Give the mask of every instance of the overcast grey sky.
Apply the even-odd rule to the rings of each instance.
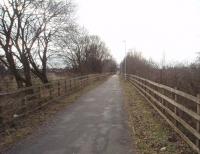
[[[110,49],[113,56],[120,62],[124,56],[124,45],[123,40],[126,40],[127,44],[127,49],[134,48],[142,52],[144,56],[149,57],[158,62],[162,59],[164,51],[165,53],[167,62],[178,61],[193,61],[197,55],[196,53],[200,51],[200,0],[74,0],[78,5],[77,11],[79,24],[86,27],[90,33],[99,35],[106,43]]]

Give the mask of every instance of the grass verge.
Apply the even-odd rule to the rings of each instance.
[[[14,124],[12,128],[8,128],[6,131],[1,134],[0,135],[0,153],[13,144],[31,134],[36,130],[40,128],[38,127],[43,124],[47,121],[51,119],[54,115],[60,111],[65,110],[68,105],[72,103],[83,94],[96,87],[105,81],[106,80],[101,80],[103,81],[98,81],[93,83],[93,84],[87,86],[81,90],[63,98],[59,100],[51,102],[48,105],[41,109],[27,116],[22,118]]]
[[[128,113],[129,117],[129,125],[132,131],[132,135],[138,151],[143,154],[194,154],[195,152],[176,134],[167,123],[150,105],[137,91],[131,84],[122,80],[121,79],[121,84],[124,90],[125,107]]]

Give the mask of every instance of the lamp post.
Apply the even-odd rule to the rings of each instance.
[[[127,70],[126,66],[127,68],[126,63],[126,40],[123,41],[123,42],[125,45],[125,52],[124,65],[124,71],[125,81],[126,79],[126,68]]]

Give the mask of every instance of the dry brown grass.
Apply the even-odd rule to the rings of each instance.
[[[17,84],[13,76],[6,76],[3,78],[0,77],[0,92],[9,92],[17,89]],[[53,73],[49,73],[47,74],[48,78],[49,81],[52,82],[57,80],[68,79],[72,78],[73,76],[68,73],[58,74],[51,72]],[[34,78],[36,77],[32,76],[32,81],[33,85],[38,85],[42,84],[42,83],[39,78]]]
[[[121,84],[124,90],[125,102],[126,109],[129,114],[129,124],[132,129],[133,137],[135,143],[140,153],[147,154],[193,154],[194,152],[170,127],[158,114],[148,103],[136,90],[130,83],[122,81],[121,79]]]

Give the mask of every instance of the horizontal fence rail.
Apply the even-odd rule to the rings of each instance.
[[[146,99],[153,107],[168,123],[196,152],[200,154],[200,95],[194,96],[179,90],[178,91],[176,87],[172,88],[165,85],[160,84],[138,76],[134,75],[127,74],[126,79],[138,90],[140,94],[146,98]]]
[[[19,89],[8,93],[0,94],[0,132],[2,131],[8,126],[14,122],[14,120],[18,119],[23,116],[35,111],[42,107],[46,105],[51,101],[62,97],[73,93],[96,81],[101,80],[109,76],[110,74],[111,73],[107,73],[103,74],[95,74],[82,76],[70,79],[64,79],[55,81],[50,83],[38,85],[26,88]]]

